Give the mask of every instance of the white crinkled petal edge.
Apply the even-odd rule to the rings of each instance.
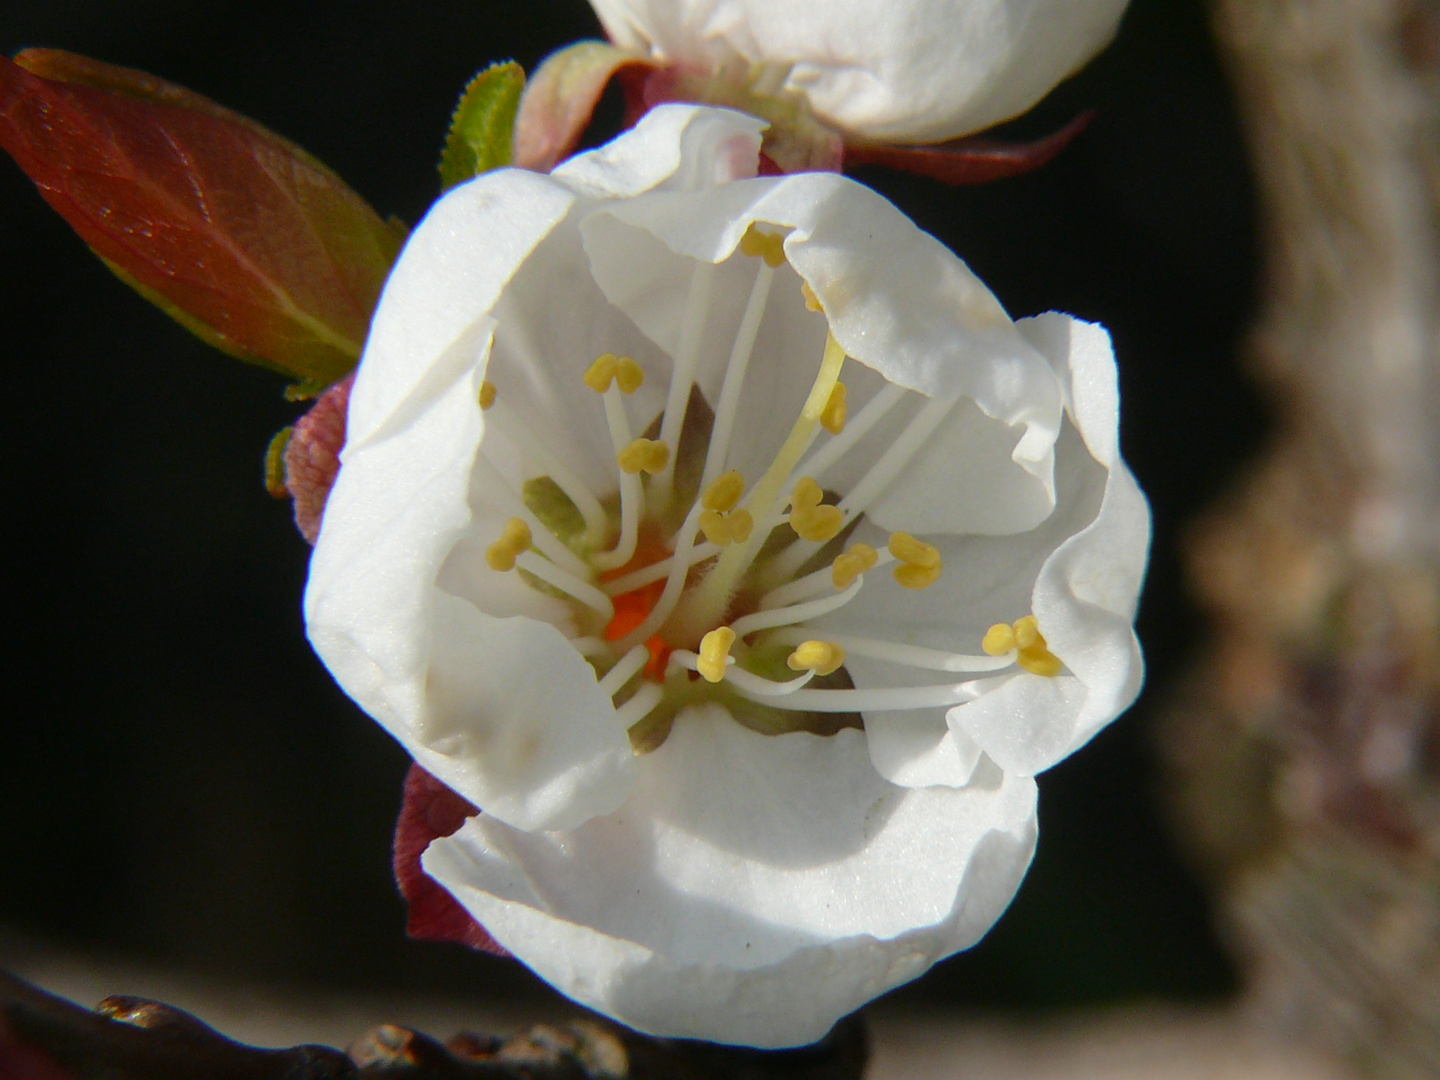
[[[821,1038],[836,1020],[888,989],[916,977],[938,960],[977,942],[1009,904],[1028,866],[1035,843],[1035,786],[1029,778],[1002,775],[993,765],[971,788],[899,788],[877,777],[857,729],[827,739],[802,733],[763,737],[736,724],[718,705],[681,714],[668,741],[643,760],[635,792],[620,810],[567,833],[522,833],[481,815],[427,850],[422,864],[497,940],[548,982],[582,1003],[649,1033],[770,1047],[800,1045]]]

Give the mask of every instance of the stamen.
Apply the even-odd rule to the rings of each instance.
[[[522,519],[512,518],[507,524],[500,539],[489,546],[486,553],[487,562],[491,569],[500,572],[507,572],[514,568],[519,555],[530,548],[532,543],[532,533],[530,527]]]
[[[1038,621],[1032,614],[1021,618],[1013,624],[1016,646],[1022,650],[1033,647],[1038,643],[1043,647],[1044,642],[1039,632]]]
[[[737,471],[733,470],[724,474],[705,487],[701,502],[705,509],[720,512],[728,512],[737,505],[744,491],[744,477]]]
[[[1003,655],[978,656],[966,655],[842,634],[830,634],[831,640],[849,654],[871,658],[920,669],[960,673],[975,673],[997,671],[1010,666],[1015,659],[1007,653]],[[800,644],[808,640],[806,628],[798,626],[778,628],[766,639],[766,643],[785,644]]]
[[[827,542],[840,532],[845,523],[845,517],[838,507],[821,505],[824,493],[812,477],[803,477],[797,484],[791,498],[792,511],[789,518],[791,526],[801,539],[820,544]]]
[[[802,294],[804,298],[807,309],[811,312],[823,314],[823,306],[811,287],[807,281],[802,280],[801,284]]]
[[[787,659],[787,666],[793,671],[811,671],[820,676],[828,676],[843,666],[846,656],[844,648],[837,643],[817,640],[808,640],[801,643]]]
[[[820,415],[837,381],[845,359],[845,352],[830,334],[815,382],[789,435],[764,475],[751,491],[745,505],[757,521],[764,522],[769,518],[788,478],[818,431]],[[746,542],[733,544],[724,550],[714,570],[690,593],[681,620],[682,637],[718,620],[740,578],[748,568],[767,530],[757,529]]]
[[[758,610],[769,610],[797,602],[811,596],[849,588],[861,574],[875,566],[886,565],[894,560],[888,551],[877,552],[868,545],[859,544],[852,546],[850,554],[855,556],[854,561],[845,563],[846,567],[861,567],[852,574],[843,575],[843,585],[837,581],[834,566],[824,567],[771,590],[763,595],[758,605]],[[872,555],[868,561],[865,555],[866,550]],[[837,561],[847,558],[843,555],[837,557]]]
[[[633,648],[622,657],[598,683],[599,688],[605,696],[612,697],[621,690],[630,679],[641,672],[650,659],[650,651],[642,645]]]
[[[624,473],[634,475],[644,472],[651,475],[658,475],[664,471],[671,459],[669,447],[664,441],[657,441],[641,438],[633,441],[617,455],[617,464]]]
[[[739,672],[731,671],[727,679],[741,696],[754,701],[787,710],[828,713],[878,711],[900,711],[951,706],[971,701],[1013,677],[1005,675],[950,684],[904,688],[850,689],[800,689],[780,698],[756,692],[739,677]]]
[[[879,554],[877,550],[868,544],[856,543],[846,552],[836,557],[832,564],[832,581],[836,589],[845,589],[860,575],[877,565]]]
[[[1023,616],[1012,625],[996,624],[990,627],[982,642],[982,649],[991,656],[1009,655],[1012,651],[1016,652],[1013,662],[1030,673],[1053,678],[1063,670],[1064,663],[1049,650],[1045,639],[1039,630],[1038,621],[1033,615]]]
[[[725,547],[737,542],[745,542],[749,537],[753,529],[753,517],[748,511],[741,509],[728,514],[724,514],[712,509],[704,509],[699,517],[699,526],[708,541],[720,547]]]
[[[610,598],[597,588],[535,553],[528,552],[519,555],[515,562],[518,567],[573,598],[594,611],[607,623],[614,616],[614,606]]]
[[[758,332],[765,310],[775,273],[767,261],[759,268],[731,351],[716,408],[701,484],[702,491],[717,477],[725,465],[743,383]]]
[[[808,671],[798,678],[784,682],[776,682],[756,675],[734,664],[732,660],[721,676],[725,681],[744,691],[743,696],[751,700],[767,700],[792,694],[808,683],[815,674]],[[672,662],[687,670],[700,671],[699,665],[704,662],[700,656],[687,650],[675,650],[672,654]]]
[[[605,583],[602,588],[608,595],[618,596],[635,590],[669,575],[675,560],[671,557],[653,563],[624,576]],[[686,569],[715,556],[720,553],[720,547],[712,542],[693,547],[689,554]]]
[[[758,630],[804,622],[836,610],[849,602],[859,592],[864,580],[862,575],[844,592],[813,601],[753,612],[734,621],[731,625],[737,635],[743,638]]]
[[[616,710],[617,720],[624,729],[629,730],[641,721],[660,704],[664,696],[664,690],[658,683],[646,681],[640,686],[632,697]]]
[[[895,384],[887,383],[860,411],[855,417],[848,419],[843,432],[830,439],[801,465],[801,471],[818,479],[862,438],[897,404],[902,400],[908,391]]]
[[[982,650],[987,654],[993,657],[1001,657],[1017,649],[1014,630],[1011,625],[1000,623],[991,626],[982,640]]]
[[[495,402],[497,394],[497,390],[494,384],[487,380],[482,382],[479,394],[479,403],[482,411],[487,411],[492,407]]]
[[[844,383],[837,382],[821,416],[821,426],[832,435],[838,435],[843,432],[847,417],[847,389]]]
[[[578,578],[587,579],[592,576],[592,568],[547,528],[526,505],[523,498],[511,485],[508,478],[490,462],[482,457],[480,465],[489,470],[489,478],[479,478],[491,495],[503,503],[508,513],[524,522],[531,529],[533,546],[553,563],[566,569]]]
[[[708,682],[718,683],[725,677],[727,666],[734,661],[728,654],[736,639],[736,632],[729,627],[719,627],[706,634],[702,639],[695,668]]]
[[[611,442],[617,459],[631,443],[631,428],[623,397],[627,385],[639,389],[646,375],[633,360],[607,353],[592,364],[585,374],[585,384],[605,399],[605,421],[611,431]],[[617,566],[623,566],[635,557],[635,547],[639,542],[639,525],[645,506],[645,488],[641,486],[638,475],[621,470],[621,535],[610,552],[598,552],[589,559],[599,570],[613,570]]]
[[[543,474],[549,476],[578,509],[585,523],[585,537],[591,544],[598,544],[607,535],[608,518],[598,499],[582,478],[561,461],[535,433],[539,428],[507,400],[499,403],[491,393],[491,414],[498,429],[518,447],[523,455]],[[482,391],[482,409],[485,408]]]
[[[586,386],[596,392],[602,394],[609,390],[613,382],[618,361],[616,354],[608,353],[598,356],[582,378]]]
[[[674,611],[682,596],[695,544],[698,517],[702,510],[701,504],[697,501],[692,506],[675,538],[675,548],[664,590],[644,622],[625,639],[642,642],[658,631]],[[729,550],[736,550],[734,545]]]
[[[905,588],[916,590],[924,589],[939,579],[943,569],[943,561],[937,548],[916,539],[908,533],[898,532],[891,535],[888,546],[889,553],[904,564],[896,567],[893,573],[896,581]]]
[[[742,237],[739,245],[742,254],[752,257],[760,256],[769,268],[779,268],[786,260],[784,249],[784,238],[783,234],[762,232],[755,223],[751,223]]]
[[[589,658],[595,656],[606,655],[610,654],[610,645],[601,638],[593,636],[587,636],[570,639],[570,645],[583,657]]]
[[[861,479],[841,501],[840,506],[848,515],[857,515],[864,512],[889,486],[925,444],[933,432],[950,412],[957,399],[927,401],[910,425],[906,427],[873,467]]]
[[[634,359],[628,356],[621,356],[618,360],[615,373],[615,380],[622,394],[630,395],[639,390],[644,383],[645,378],[644,371]]]
[[[666,405],[661,424],[659,441],[669,446],[678,447],[690,396],[695,364],[708,312],[710,292],[715,266],[711,262],[697,262],[691,277]],[[651,492],[662,509],[668,502],[672,491],[675,458],[671,455],[657,475]]]

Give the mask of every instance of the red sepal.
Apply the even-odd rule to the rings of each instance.
[[[937,145],[915,147],[867,144],[845,146],[844,167],[875,164],[929,177],[954,185],[980,184],[1025,174],[1048,164],[1095,119],[1096,111],[1090,109],[1058,131],[1042,139],[1027,143],[1008,142],[977,136],[972,136]]]
[[[345,442],[348,404],[354,377],[352,373],[330,387],[295,424],[284,453],[284,488],[292,498],[296,525],[306,540],[313,545],[317,540],[327,499],[340,469],[339,456]]]
[[[421,855],[433,839],[451,835],[459,829],[466,819],[480,812],[475,807],[446,787],[418,765],[412,763],[405,779],[403,802],[394,838],[394,871],[402,894],[409,905],[407,933],[416,940],[459,943],[474,949],[502,957],[511,955],[491,937],[450,894],[424,872],[420,864]]]

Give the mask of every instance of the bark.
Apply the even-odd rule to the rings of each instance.
[[[1367,1077],[1440,1076],[1440,302],[1440,8],[1431,0],[1210,0],[1214,26],[1237,92],[1262,202],[1266,259],[1264,306],[1247,358],[1272,393],[1280,433],[1244,484],[1192,530],[1186,558],[1194,587],[1212,617],[1213,643],[1174,706],[1165,734],[1181,826],[1216,882],[1253,1004],[1265,1021],[1340,1048]]]

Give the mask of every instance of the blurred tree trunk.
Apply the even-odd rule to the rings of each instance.
[[[1248,350],[1252,369],[1272,393],[1279,435],[1242,487],[1193,529],[1187,555],[1195,589],[1212,618],[1212,646],[1176,703],[1165,733],[1181,828],[1213,875],[1252,1001],[1263,1020],[1349,1054],[1363,1076],[1440,1077],[1440,247],[1440,5],[1434,0],[1210,0],[1211,17],[1236,90],[1261,195],[1266,259],[1262,316]]]

